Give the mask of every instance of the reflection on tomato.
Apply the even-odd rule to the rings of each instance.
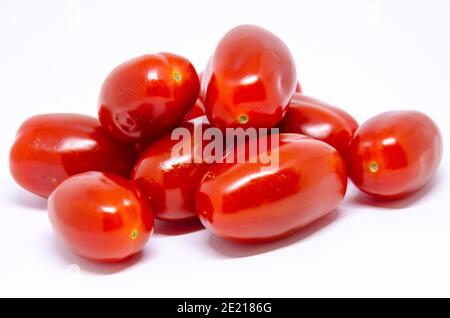
[[[320,101],[298,93],[295,93],[289,105],[288,110],[284,118],[280,124],[280,128],[281,132],[290,133],[300,133],[325,142],[336,148],[341,155],[345,157],[348,148],[357,125],[356,121],[348,114],[344,111],[336,112],[337,107],[332,106]],[[344,118],[341,113],[346,113]]]
[[[140,194],[138,189],[133,183],[126,179],[115,175],[96,172],[87,172],[70,177],[62,182],[50,196],[48,206],[49,217],[55,233],[60,240],[73,252],[83,257],[97,261],[110,262],[120,261],[141,251],[148,240],[153,230],[153,217],[151,208],[145,198]]]
[[[430,181],[436,172],[442,157],[442,138],[438,127],[429,117],[422,113],[414,111],[390,111],[378,115],[365,122],[356,132],[350,147],[348,155],[348,172],[353,182],[361,191],[377,197],[394,199],[403,197],[420,189]]]
[[[47,197],[59,183],[71,175],[92,170],[109,172],[128,177],[137,158],[137,153],[133,146],[121,143],[108,135],[102,128],[97,119],[89,116],[74,114],[44,114],[29,118],[22,124],[17,133],[16,138],[10,152],[10,172],[17,183],[27,190],[43,197]]]
[[[276,36],[263,28],[251,25],[242,25],[232,29],[221,39],[205,70],[202,86],[206,111],[209,120],[214,126],[224,129],[228,127],[273,127],[279,123],[285,113],[288,104],[296,88],[297,82],[294,61],[286,45]]]
[[[176,127],[183,119],[186,114],[193,106],[199,95],[199,81],[198,76],[192,64],[186,58],[170,53],[159,53],[141,56],[128,61],[115,68],[106,79],[102,87],[99,100],[99,118],[102,125],[111,135],[120,140],[127,142],[139,142],[159,136]]]
[[[334,210],[343,198],[346,191],[347,180],[345,165],[341,157],[334,148],[323,142],[295,134],[280,134],[279,146],[272,149],[271,154],[280,158],[278,167],[260,163],[226,163],[213,165],[204,176],[196,196],[196,204],[197,212],[204,226],[220,237],[245,242],[263,242],[283,237],[290,234]],[[259,137],[267,139],[271,137]]]
[[[150,145],[137,162],[132,174],[132,179],[139,187],[144,195],[149,199],[154,211],[156,218],[168,221],[182,221],[197,218],[195,210],[194,194],[201,180],[209,165],[207,162],[194,162],[194,156],[197,155],[200,160],[206,142],[194,139],[194,129],[200,137],[203,130],[211,126],[209,124],[202,122],[202,118],[186,123],[181,126],[189,131],[191,138],[180,141],[176,138],[172,140],[171,134],[167,134],[160,139]],[[192,151],[185,153],[181,156],[172,156],[172,152],[176,144],[181,146],[185,143]]]

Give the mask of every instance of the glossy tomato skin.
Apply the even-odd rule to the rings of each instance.
[[[303,93],[301,94],[295,94],[296,98],[298,98],[304,102],[310,103],[311,104],[320,105],[320,106],[328,109],[334,112],[338,115],[344,120],[345,120],[347,124],[350,128],[353,134],[359,126],[359,124],[355,118],[347,112],[341,108],[337,107],[325,102],[304,94]]]
[[[172,141],[171,134],[167,134],[160,139],[151,144],[141,156],[135,166],[131,178],[138,185],[142,192],[149,200],[153,208],[156,218],[168,221],[185,221],[197,218],[194,199],[196,190],[203,176],[210,164],[203,162],[194,162],[194,154],[201,154],[205,143],[201,140],[195,140],[194,129],[199,137],[203,131],[211,126],[201,119],[197,119],[183,124],[181,127],[187,129],[191,137],[181,142],[191,147],[192,151],[187,155],[172,157],[172,151],[179,142],[177,138]]]
[[[141,251],[152,233],[154,222],[151,208],[147,201],[140,193],[137,187],[127,179],[115,175],[97,172],[87,172],[70,177],[62,182],[49,197],[48,212],[52,227],[58,238],[73,252],[78,255],[92,260],[104,262],[115,262],[123,260]]]
[[[138,57],[121,64],[112,71],[105,80],[101,89],[98,106],[99,119],[103,127],[114,137],[124,142],[141,142],[161,135],[176,127],[183,119],[186,114],[193,106],[199,95],[200,86],[198,76],[193,66],[186,58],[170,53],[158,53]]]
[[[279,165],[271,168],[258,163],[234,163],[214,164],[205,175],[196,195],[196,202],[197,212],[204,226],[220,237],[232,240],[246,242],[262,242],[274,240],[288,235],[327,214],[336,208],[345,195],[347,182],[345,165],[342,159],[335,149],[323,142],[296,134],[280,134],[279,147],[271,150],[279,155]]]
[[[325,103],[302,94],[295,93],[289,105],[288,110],[279,127],[281,132],[290,133],[300,133],[325,142],[336,148],[341,155],[345,157],[357,124],[354,119],[348,120],[351,116],[347,114],[347,118],[340,115],[346,111],[340,110],[341,113],[336,112],[337,107],[331,106]]]
[[[83,172],[92,170],[109,172],[128,177],[138,156],[137,152],[132,146],[120,142],[109,136],[102,128],[96,118],[77,114],[44,114],[31,117],[22,124],[18,130],[15,141],[10,152],[10,172],[17,183],[27,190],[43,197],[48,197],[55,187],[62,181],[72,175]]]
[[[415,111],[390,111],[378,115],[363,123],[356,132],[350,147],[348,157],[348,167],[349,175],[356,187],[367,194],[386,199],[397,199],[408,195],[420,189],[428,183],[436,173],[442,157],[442,138],[438,127],[429,117],[422,113]]]
[[[202,94],[204,98],[206,113],[211,124],[223,130],[228,127],[259,127],[271,128],[278,124],[284,115],[288,104],[296,88],[297,81],[295,65],[289,49],[278,37],[261,27],[250,25],[241,25],[230,30],[220,41],[205,70],[202,85]]]

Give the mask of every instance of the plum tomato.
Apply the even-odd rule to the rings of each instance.
[[[293,59],[289,50],[282,40],[270,32],[260,27],[252,25],[242,25],[234,28],[224,35],[208,63],[202,83],[202,94],[204,98],[206,113],[211,124],[223,130],[229,127],[241,127],[270,128],[276,126],[281,120],[297,85],[296,70]]]
[[[330,104],[307,95],[301,94],[301,98],[296,94],[298,99],[299,98],[305,102],[311,103],[312,104],[316,104],[329,109],[333,111],[339,115],[346,121],[348,126],[351,128],[352,134],[354,133],[359,126],[359,125],[355,118],[341,108],[334,106]]]
[[[345,158],[346,153],[354,132],[356,121],[348,114],[344,111],[336,112],[337,108],[320,101],[298,93],[295,93],[289,105],[288,110],[280,125],[280,131],[286,133],[300,133],[325,142],[333,146]],[[341,114],[343,113],[347,114],[344,118]]]
[[[135,166],[131,177],[151,203],[156,218],[168,221],[183,221],[197,218],[194,199],[195,192],[203,176],[210,164],[203,162],[195,162],[194,155],[201,155],[206,142],[195,139],[194,130],[201,136],[201,132],[211,126],[200,118],[183,124],[181,127],[188,129],[190,137],[179,141],[176,139],[172,140],[171,134],[167,134],[160,139],[151,144],[141,156]],[[172,151],[176,144],[182,145],[186,144],[192,151],[181,156],[172,157]]]
[[[10,152],[10,171],[16,182],[25,189],[43,197],[48,197],[57,185],[69,176],[86,171],[102,171],[117,174],[128,178],[138,156],[133,146],[118,141],[107,134],[102,128],[96,118],[77,114],[42,114],[30,118],[23,123],[18,130],[15,141]]]
[[[188,111],[193,107],[199,95],[200,86],[198,76],[193,66],[186,58],[170,53],[158,53],[141,56],[128,61],[116,67],[105,80],[101,89],[98,106],[99,119],[106,131],[119,140],[127,142],[139,142],[159,136],[169,131],[179,125]]]
[[[151,208],[147,201],[140,193],[136,185],[124,178],[112,174],[97,172],[87,172],[70,177],[62,182],[49,197],[48,212],[52,227],[56,235],[71,251],[80,256],[93,260],[104,262],[115,262],[123,260],[141,251],[152,233],[154,222]]]
[[[390,111],[378,115],[363,123],[357,130],[350,145],[347,160],[348,170],[350,178],[358,189],[370,195],[381,198],[394,199],[406,196],[422,188],[433,178],[441,161],[443,149],[441,136],[438,126],[426,115],[416,111]]]
[[[262,242],[277,239],[288,235],[333,211],[343,199],[346,191],[347,179],[344,161],[334,148],[323,142],[297,134],[279,134],[279,146],[271,147],[270,155],[278,156],[278,165],[268,166],[260,162],[232,163],[217,163],[211,166],[203,178],[196,194],[196,206],[197,212],[204,226],[218,236],[227,239],[244,242]]]

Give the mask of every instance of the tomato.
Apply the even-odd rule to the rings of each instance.
[[[349,175],[357,188],[366,193],[377,197],[391,199],[400,198],[419,190],[429,182],[436,173],[442,157],[442,138],[438,127],[429,117],[422,113],[414,111],[390,111],[378,115],[363,123],[356,132],[349,149],[348,158],[348,167]]]
[[[295,92],[301,93],[302,91],[302,89],[300,84],[297,80],[297,84],[296,87]]]
[[[196,204],[197,212],[204,226],[215,234],[226,239],[247,242],[259,242],[268,241],[286,236],[290,234],[334,210],[343,198],[346,191],[347,180],[345,165],[341,157],[334,148],[323,142],[295,134],[280,134],[278,147],[272,146],[271,154],[279,157],[279,164],[271,167],[261,163],[219,163],[212,165],[202,180],[196,196]],[[268,153],[261,151],[259,155]],[[259,137],[267,139],[271,137]]]
[[[195,140],[194,135],[194,129],[197,129],[197,133],[201,136],[201,132],[211,126],[198,120],[196,127],[194,121],[188,122],[180,126],[189,130],[190,138],[180,141],[193,149],[190,153],[180,156],[172,157],[172,151],[175,145],[180,143],[177,139],[172,140],[171,134],[166,135],[149,146],[140,158],[136,164],[132,174],[132,178],[146,196],[151,202],[156,218],[169,221],[183,221],[196,218],[194,197],[195,191],[201,180],[209,165],[207,162],[194,163],[194,153],[201,154],[205,144],[201,140]]]
[[[305,102],[307,102],[311,104],[316,104],[329,109],[333,111],[340,116],[341,116],[342,119],[346,121],[348,126],[351,128],[352,134],[354,133],[359,126],[359,125],[355,118],[341,108],[331,105],[327,103],[314,98],[303,94],[302,93],[300,98],[296,93],[298,99],[299,98]]]
[[[72,252],[88,259],[105,262],[113,262],[120,261],[141,251],[152,233],[154,224],[151,207],[135,185],[127,179],[111,174],[96,172],[86,172],[71,177],[62,182],[49,197],[48,212],[52,227],[57,236]]]
[[[232,29],[221,39],[205,70],[202,85],[206,111],[209,120],[213,125],[222,129],[229,127],[241,127],[270,128],[276,126],[284,115],[289,102],[296,88],[297,82],[295,65],[290,52],[286,45],[276,36],[263,28],[251,25],[242,25]]]
[[[199,95],[199,80],[193,65],[183,57],[168,53],[159,53],[141,56],[128,61],[115,68],[106,79],[101,88],[98,111],[101,124],[111,135],[120,140],[127,142],[138,142],[159,136],[176,127],[183,119],[185,115],[193,106]]]
[[[286,114],[280,125],[281,132],[290,133],[300,133],[325,142],[336,148],[341,155],[345,157],[347,150],[349,146],[355,129],[356,121],[349,115],[342,110],[336,112],[337,107],[334,107],[322,102],[299,93],[295,93],[291,101]],[[341,116],[342,113],[347,114],[346,117]],[[350,122],[347,118],[351,118]]]
[[[110,137],[102,128],[97,119],[89,116],[74,114],[44,114],[29,118],[20,127],[17,133],[15,141],[10,152],[10,172],[17,183],[27,190],[43,197],[47,197],[60,182],[72,175],[83,172],[93,170],[109,172],[128,177],[137,158],[138,154],[132,146],[120,142]]]

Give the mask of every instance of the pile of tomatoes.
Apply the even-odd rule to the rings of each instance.
[[[76,114],[44,114],[29,118],[20,127],[10,153],[10,171],[17,183],[27,190],[48,199],[48,214],[56,236],[74,253],[93,260],[109,262],[122,260],[141,251],[153,232],[155,218],[169,222],[183,222],[199,218],[206,228],[221,238],[244,242],[263,242],[285,237],[334,210],[345,196],[348,175],[357,188],[369,195],[383,199],[398,199],[417,191],[426,185],[435,175],[442,156],[442,140],[438,127],[427,115],[414,111],[392,111],[377,115],[361,125],[344,110],[303,94],[297,79],[295,64],[289,49],[278,37],[261,27],[242,25],[232,29],[221,39],[207,64],[202,76],[185,57],[169,53],[149,54],[132,59],[116,67],[107,77],[102,86],[98,103],[98,118]],[[233,162],[226,158],[249,150],[245,146],[225,151],[221,162],[195,161],[192,153],[173,159],[172,150],[176,143],[171,133],[176,127],[183,127],[192,132],[198,125],[225,131],[229,128],[279,128],[278,142],[269,149],[259,150],[259,154],[277,154],[278,165],[268,168],[263,162]],[[203,149],[207,144],[189,138],[186,143]],[[265,142],[274,136],[269,134],[256,137]]]

